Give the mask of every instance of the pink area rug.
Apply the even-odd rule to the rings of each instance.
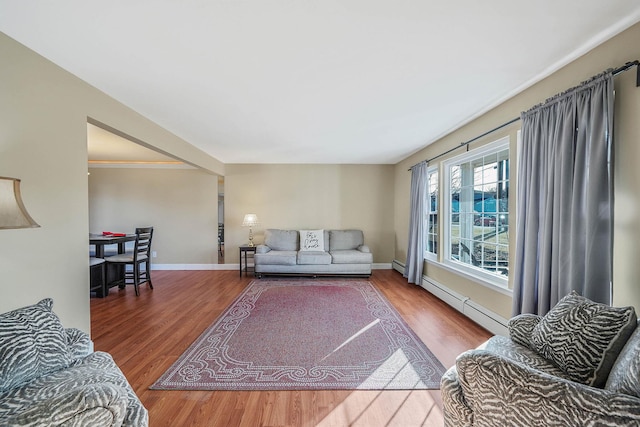
[[[387,389],[437,389],[444,371],[443,366],[408,326],[382,294],[367,280],[263,280],[253,281],[244,291],[223,313],[150,388],[166,390],[271,390],[358,389],[380,390]]]

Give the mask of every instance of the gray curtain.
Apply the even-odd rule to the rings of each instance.
[[[424,260],[425,242],[425,232],[424,228],[425,220],[427,182],[427,162],[421,162],[411,168],[412,177],[411,178],[410,211],[409,233],[407,253],[407,259],[403,276],[407,278],[409,283],[421,284]]]
[[[513,300],[513,314],[528,313],[545,314],[564,296],[573,290],[593,301],[611,304],[612,258],[612,226],[613,208],[611,143],[613,126],[613,77],[611,72],[607,72],[522,114],[522,143],[518,168],[517,221]]]

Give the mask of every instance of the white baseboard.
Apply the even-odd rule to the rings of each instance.
[[[391,269],[392,267],[392,263],[376,263],[372,264],[372,270],[381,269],[379,270],[386,269]]]
[[[404,274],[405,268],[405,264],[402,263],[397,260],[394,259],[392,262],[392,269],[393,269],[401,273],[402,274]]]
[[[151,270],[239,270],[239,264],[151,264]]]
[[[507,326],[508,320],[472,300],[468,297],[461,294],[430,278],[423,275],[421,286],[434,295],[452,307],[494,334],[508,336],[508,330]],[[394,270],[404,273],[405,265],[395,259],[392,264]]]

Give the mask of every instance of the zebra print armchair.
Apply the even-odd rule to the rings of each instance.
[[[509,323],[510,337],[494,336],[478,348],[461,354],[454,365],[443,376],[441,386],[446,427],[483,426],[563,426],[640,426],[640,330],[633,307],[617,308],[594,303],[574,293],[562,299],[545,317],[527,314],[514,317]]]
[[[148,426],[148,413],[109,354],[102,352],[92,352],[92,344],[89,336],[80,330],[63,328],[58,318],[52,311],[53,300],[45,299],[36,304],[0,315],[0,426],[128,426],[143,427]]]

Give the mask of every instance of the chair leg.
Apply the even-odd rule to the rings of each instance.
[[[145,264],[146,272],[146,276],[149,286],[150,289],[153,289],[153,284],[152,286],[150,267],[150,263],[147,261]]]
[[[122,278],[118,286],[119,289],[125,289],[126,287],[127,278],[126,265],[120,264],[121,265],[117,265],[118,269],[118,276]]]
[[[107,268],[106,267],[106,263],[101,264],[101,288],[99,297],[106,297],[109,293],[109,288],[107,282],[107,276],[106,272]]]
[[[134,272],[134,285],[136,296],[139,296],[139,280],[140,276],[139,269],[140,264],[138,264],[133,266]]]

